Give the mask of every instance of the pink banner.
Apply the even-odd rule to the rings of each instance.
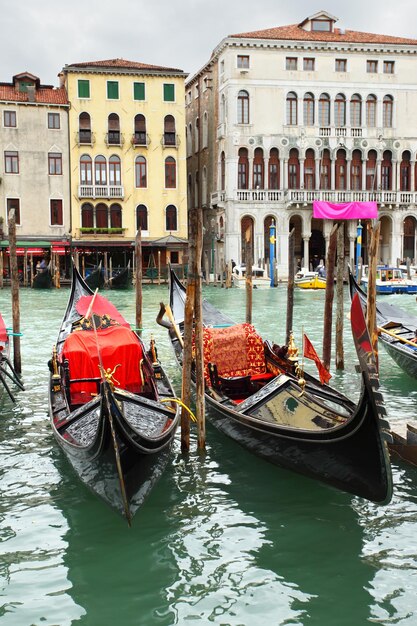
[[[373,219],[377,218],[377,202],[361,202],[339,203],[331,203],[323,201],[313,201],[313,217],[317,218],[337,220],[362,219]]]

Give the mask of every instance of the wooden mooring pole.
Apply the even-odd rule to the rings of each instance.
[[[328,371],[330,368],[331,352],[332,322],[332,311],[334,295],[334,276],[335,258],[337,239],[337,232],[338,226],[336,223],[332,229],[329,240],[326,264],[326,289],[325,298],[324,319],[323,342],[323,353],[322,362]]]
[[[344,224],[340,223],[338,228],[337,241],[337,268],[336,291],[336,345],[336,350],[335,365],[337,370],[344,370],[344,356],[343,333],[344,324],[343,307],[344,302],[343,293],[343,284],[345,260],[344,257]]]
[[[288,247],[288,274],[287,297],[287,307],[286,330],[286,335],[285,342],[288,346],[290,339],[290,334],[293,329],[293,319],[294,297],[294,286],[295,264],[295,246],[294,242],[295,230],[293,227],[289,234]]]
[[[135,320],[137,333],[138,332],[140,336],[142,333],[142,308],[143,304],[142,291],[142,260],[141,237],[141,229],[139,228],[136,235],[135,242],[135,267],[136,271],[135,278],[135,284],[136,304],[135,308],[136,314]]]
[[[252,292],[253,288],[252,279],[252,266],[253,262],[252,245],[252,228],[250,225],[246,230],[245,236],[246,248],[246,260],[245,258],[246,278],[245,282],[246,290],[246,323],[252,323]]]
[[[16,228],[15,211],[13,208],[9,213],[9,238],[10,256],[11,278],[12,312],[13,324],[13,357],[14,369],[20,375],[22,370],[20,343],[20,312],[19,289],[19,282],[16,247]]]
[[[367,310],[366,317],[368,330],[377,365],[378,368],[378,336],[376,318],[376,278],[377,264],[379,249],[380,221],[374,226],[368,223],[368,242],[368,274],[367,297]]]
[[[205,407],[204,384],[204,366],[203,343],[203,324],[202,301],[202,258],[203,236],[203,217],[202,208],[196,209],[197,218],[196,223],[197,228],[196,233],[195,269],[193,265],[193,273],[195,271],[195,281],[196,285],[195,292],[195,308],[194,312],[195,324],[195,362],[196,384],[196,410],[198,437],[198,449],[202,452],[205,448],[205,440],[206,436],[205,423]]]

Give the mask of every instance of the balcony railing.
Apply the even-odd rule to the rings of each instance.
[[[119,131],[109,131],[105,136],[105,141],[108,147],[109,146],[122,146],[124,143],[124,138],[123,134]]]
[[[91,130],[79,130],[76,134],[76,142],[80,145],[94,145],[95,141],[95,137]]]
[[[274,203],[287,204],[296,204],[311,205],[313,201],[324,201],[338,203],[351,202],[355,201],[362,202],[374,201],[380,204],[396,206],[403,205],[417,204],[417,191],[410,192],[398,191],[368,191],[358,190],[309,190],[305,189],[265,190],[246,190],[238,189],[233,192],[231,200],[241,203],[261,203],[270,204]],[[213,207],[226,201],[224,191],[216,191],[211,194],[211,203]]]
[[[164,133],[161,138],[161,144],[165,147],[178,147],[180,143],[180,139],[178,135],[174,132],[164,132]]]
[[[140,131],[136,132],[132,135],[131,142],[134,147],[147,147],[150,143],[150,138],[148,134],[145,132]]]
[[[121,227],[82,227],[78,229],[80,236],[103,235],[124,235],[126,229]]]
[[[115,199],[113,198],[124,199],[124,187],[119,185],[101,186],[103,185],[79,185],[78,192],[79,198],[98,198]]]

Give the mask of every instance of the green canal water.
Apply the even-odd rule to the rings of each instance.
[[[44,291],[20,291],[24,392],[17,393],[16,405],[4,401],[0,414],[0,626],[166,626],[177,624],[252,626],[361,626],[369,624],[415,626],[417,622],[417,468],[393,463],[394,496],[390,505],[380,507],[280,469],[251,455],[207,424],[207,454],[197,454],[194,426],[189,457],[181,456],[178,439],[168,468],[128,529],[127,523],[81,485],[52,436],[47,413],[47,364],[69,294],[68,289]],[[399,423],[414,418],[417,394],[416,382],[407,378],[382,350],[380,354],[381,380],[390,422]],[[253,292],[253,322],[263,334],[282,344],[285,332],[286,286]],[[147,286],[144,290],[144,340],[154,333],[160,355],[180,394],[180,377],[164,330],[155,324],[160,301],[167,301],[167,286]],[[320,354],[323,324],[324,296],[323,292],[295,292],[294,331],[298,339],[304,328]],[[331,383],[357,400],[360,383],[347,319],[345,329],[345,371],[333,374]],[[205,287],[204,296],[239,321],[245,321],[245,291]],[[106,293],[130,322],[134,321],[134,291]],[[10,289],[0,291],[0,310],[7,321],[11,321]],[[415,296],[387,296],[408,310],[416,309]]]

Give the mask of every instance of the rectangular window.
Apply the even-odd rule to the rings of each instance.
[[[338,72],[346,72],[347,70],[347,60],[345,59],[336,59],[335,62],[335,71]]]
[[[394,61],[384,61],[383,64],[383,72],[387,74],[394,74]]]
[[[312,32],[313,31],[324,31],[331,32],[332,30],[332,22],[328,20],[312,20],[311,25]]]
[[[62,175],[62,153],[48,153],[48,169],[49,175]]]
[[[145,83],[141,82],[134,82],[134,100],[140,101],[144,101],[145,99]]]
[[[63,224],[63,203],[62,199],[50,199],[50,221],[51,225],[62,226]]]
[[[118,100],[119,98],[119,85],[118,81],[107,81],[107,98],[110,99],[114,99]]]
[[[241,69],[249,69],[249,55],[238,55],[237,58],[237,67]]]
[[[174,102],[175,100],[175,85],[173,84],[164,84],[163,87],[163,100],[167,102]]]
[[[313,58],[304,58],[303,61],[303,67],[304,71],[314,71],[315,67],[315,59]]]
[[[367,73],[377,73],[378,71],[378,61],[374,60],[367,60],[366,69],[367,67]]]
[[[298,59],[295,57],[287,57],[286,60],[286,69],[289,70],[297,70],[297,63]]]
[[[7,217],[8,219],[10,210],[14,209],[15,211],[15,222],[18,226],[19,225],[21,224],[20,217],[20,200],[15,198],[8,198],[7,201]]]
[[[15,111],[6,111],[8,110],[4,111],[4,117],[3,119],[4,123],[4,127],[10,127],[14,128],[17,126],[16,113]]]
[[[60,129],[60,114],[58,113],[48,113],[48,128],[51,129]]]
[[[19,159],[17,151],[5,151],[4,156],[5,154],[5,173],[18,174],[19,172]]]
[[[89,80],[79,79],[78,82],[78,97],[81,98],[90,98],[90,82]]]

